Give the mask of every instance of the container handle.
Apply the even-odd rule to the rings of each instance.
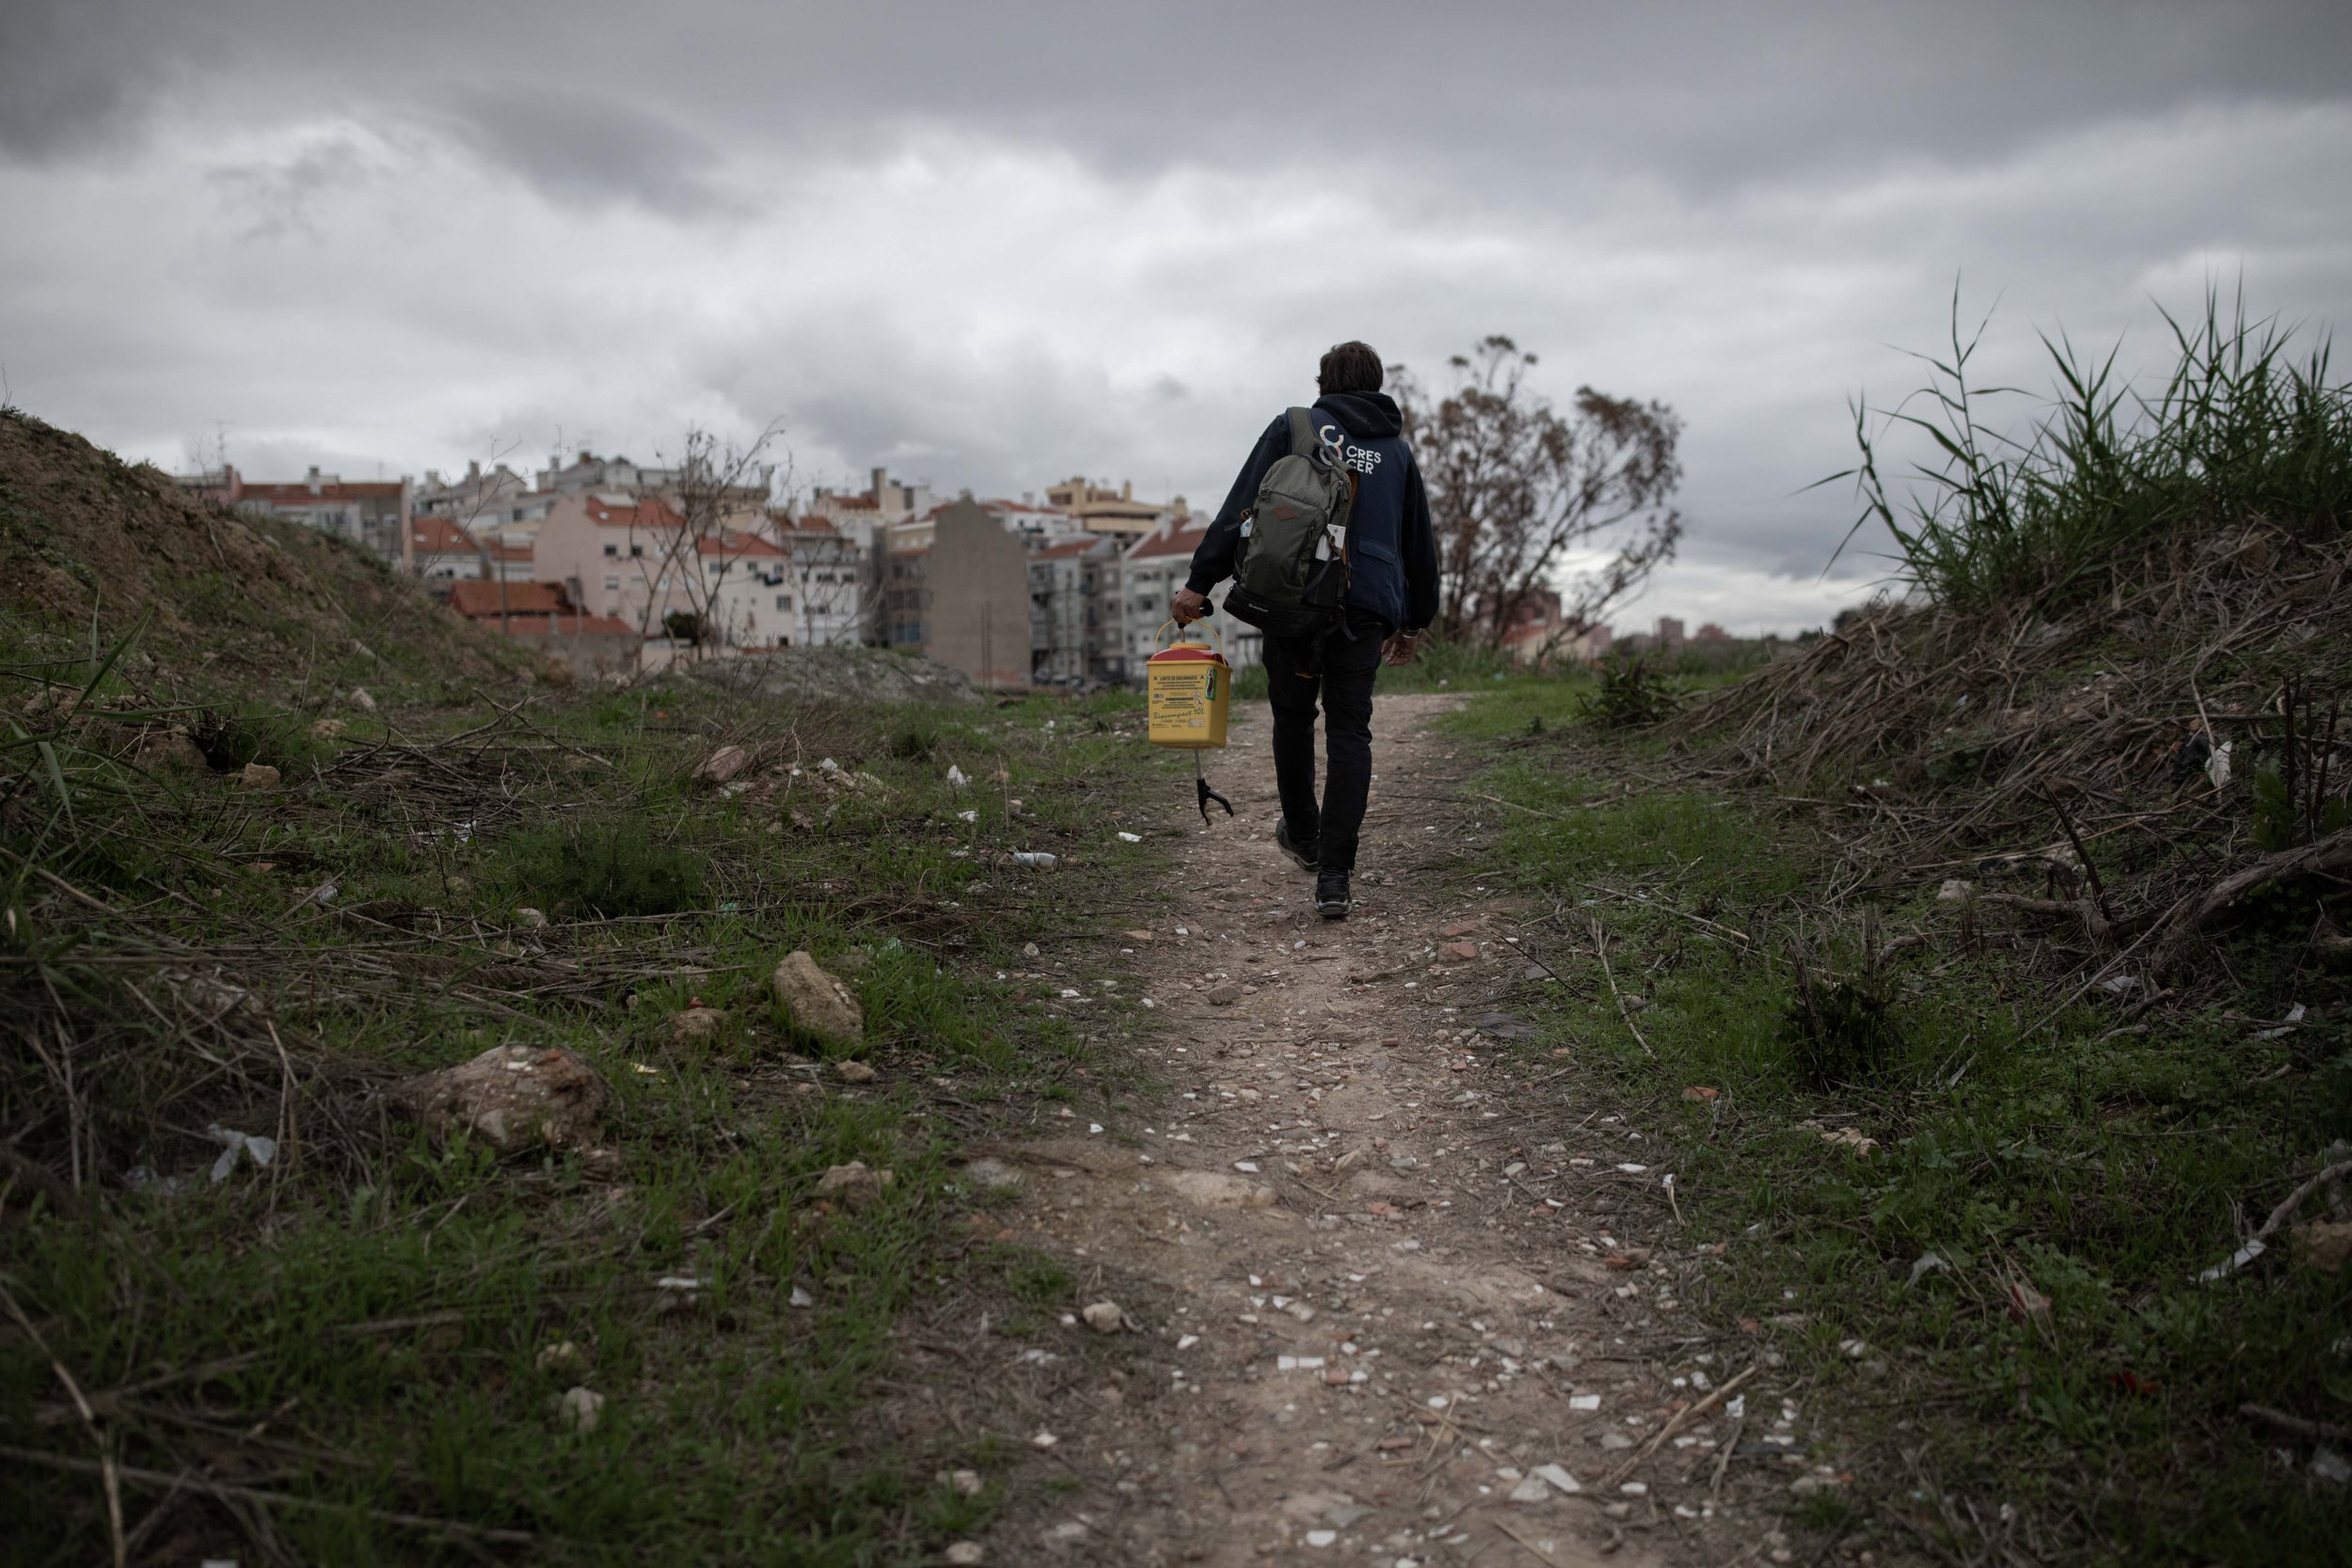
[[[1186,641],[1191,626],[1179,627],[1171,617],[1162,623],[1154,637],[1154,654]],[[1207,628],[1215,640],[1215,649],[1219,657],[1230,663],[1220,632],[1204,618],[1192,625]],[[1171,627],[1176,627],[1175,637],[1164,644],[1160,637]]]

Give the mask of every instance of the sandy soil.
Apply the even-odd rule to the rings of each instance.
[[[1717,1459],[1742,1440],[1787,1432],[1796,1414],[1751,1382],[1737,1407],[1720,1392],[1754,1353],[1708,1339],[1680,1300],[1698,1271],[1664,1207],[1661,1146],[1579,1090],[1573,1052],[1503,1054],[1472,1022],[1509,1006],[1506,992],[1539,976],[1511,907],[1475,892],[1475,809],[1454,783],[1479,760],[1429,729],[1451,697],[1383,698],[1376,711],[1376,779],[1353,919],[1330,925],[1313,915],[1311,880],[1273,849],[1276,805],[1263,710],[1248,715],[1213,772],[1240,815],[1189,839],[1175,872],[1183,890],[1147,940],[1107,932],[1137,954],[1158,1021],[1132,1045],[1145,1086],[1133,1128],[1065,1121],[1066,1133],[1002,1149],[975,1174],[1019,1181],[1007,1229],[1077,1275],[1082,1303],[1115,1303],[1126,1323],[1108,1334],[1072,1320],[989,1375],[1002,1393],[984,1418],[1067,1478],[1049,1506],[1013,1513],[985,1544],[990,1562],[1507,1564],[1665,1564],[1788,1560],[1767,1515],[1738,1503],[1747,1465],[1722,1478]]]

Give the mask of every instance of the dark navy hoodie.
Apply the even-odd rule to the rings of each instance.
[[[1422,479],[1401,433],[1401,416],[1393,400],[1382,392],[1325,394],[1311,406],[1319,423],[1335,421],[1345,435],[1345,458],[1358,476],[1358,489],[1348,531],[1349,583],[1343,605],[1377,619],[1389,629],[1421,630],[1436,619],[1439,596],[1438,554]],[[1193,558],[1186,587],[1204,594],[1233,573],[1241,513],[1253,504],[1266,468],[1292,450],[1287,414],[1277,417],[1260,438]]]

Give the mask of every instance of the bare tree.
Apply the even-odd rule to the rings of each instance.
[[[781,437],[781,421],[771,421],[747,445],[729,444],[700,426],[687,430],[678,462],[660,476],[660,482],[641,488],[639,514],[630,532],[632,546],[644,545],[642,554],[632,551],[644,594],[640,614],[640,635],[651,637],[657,626],[674,641],[687,635],[700,658],[714,641],[740,632],[726,624],[722,598],[728,584],[750,572],[744,540],[763,535],[779,465],[769,457]],[[646,516],[644,501],[658,501],[668,513]]]
[[[1569,418],[1525,384],[1537,357],[1503,336],[1491,336],[1448,364],[1452,389],[1436,402],[1404,366],[1391,367],[1391,375],[1429,497],[1443,581],[1438,626],[1446,636],[1494,648],[1528,603],[1580,557],[1609,550],[1608,560],[1562,584],[1563,636],[1581,634],[1676,553],[1683,523],[1669,502],[1682,476],[1677,451],[1682,421],[1664,403],[1617,399],[1580,386]]]

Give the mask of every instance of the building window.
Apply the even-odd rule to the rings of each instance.
[[[616,557],[618,553],[618,545],[612,543],[606,543],[603,547],[603,555],[609,558]]]
[[[629,555],[633,558],[641,558],[644,553],[644,546],[640,544],[632,543],[629,547]]]
[[[620,586],[620,578],[616,575],[607,575],[604,579],[604,586],[608,593],[616,593]]]
[[[780,611],[789,611],[792,608],[790,596],[787,594],[777,594],[775,598],[775,609]]]

